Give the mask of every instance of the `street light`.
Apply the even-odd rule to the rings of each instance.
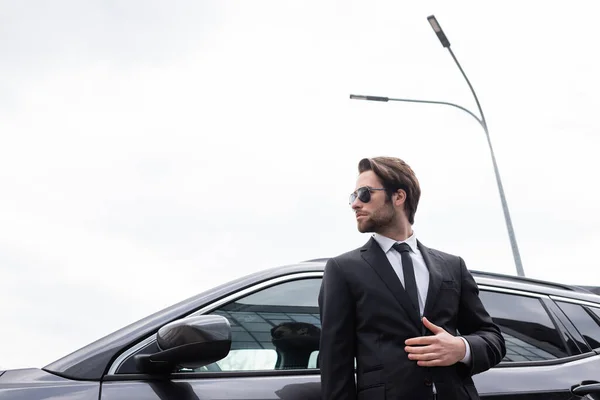
[[[481,117],[480,118],[472,112],[464,107],[450,102],[396,98],[392,98],[377,96],[356,95],[351,94],[349,99],[376,101],[384,102],[393,101],[446,105],[460,109],[475,118],[484,130],[489,147],[501,202],[512,250],[518,276],[525,276],[517,243],[500,175],[490,138],[486,121],[478,99],[472,86],[461,66],[451,49],[449,41],[435,17],[432,15],[427,18],[443,47],[447,48],[466,81],[474,97]]]

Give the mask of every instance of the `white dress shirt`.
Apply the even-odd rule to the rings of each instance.
[[[418,291],[418,297],[420,316],[422,320],[423,316],[425,303],[429,286],[429,271],[417,244],[416,237],[414,233],[404,241],[399,242],[376,233],[372,236],[377,242],[386,255],[387,258],[404,287],[404,276],[402,266],[401,254],[392,247],[396,243],[404,243],[408,244],[411,250],[409,253],[413,263],[415,278]],[[459,361],[468,364],[471,358],[470,345],[464,338],[459,336],[465,344],[466,350],[465,357]]]

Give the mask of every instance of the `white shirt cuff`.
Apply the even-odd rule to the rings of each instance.
[[[462,360],[459,361],[463,363],[465,364],[469,364],[471,360],[471,353],[470,346],[468,342],[464,337],[460,336],[458,337],[463,340],[465,344],[466,350],[465,355]]]

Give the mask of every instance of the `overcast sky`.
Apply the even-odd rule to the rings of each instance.
[[[427,15],[435,14],[478,95],[487,120],[508,201],[526,276],[568,283],[600,285],[597,257],[600,235],[598,200],[600,88],[597,21],[591,2],[575,1],[551,4],[540,1],[471,2],[330,1],[75,1],[0,1],[0,344],[0,368],[40,367],[130,322],[220,283],[257,270],[313,258],[333,256],[364,244],[369,235],[358,233],[346,198],[354,188],[359,158],[390,154],[407,160],[421,181],[422,195],[414,229],[423,244],[462,256],[470,269],[516,274],[485,133],[470,115],[450,107],[401,103],[379,103],[349,100],[350,93],[447,101],[478,111],[465,81],[427,22]]]

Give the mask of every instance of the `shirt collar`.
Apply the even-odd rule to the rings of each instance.
[[[398,241],[398,242],[393,239],[387,237],[377,233],[374,234],[373,237],[377,242],[385,253],[389,251],[395,243],[407,243],[413,252],[416,253],[418,248],[417,244],[417,240],[413,230],[413,234],[410,237],[403,241]]]

